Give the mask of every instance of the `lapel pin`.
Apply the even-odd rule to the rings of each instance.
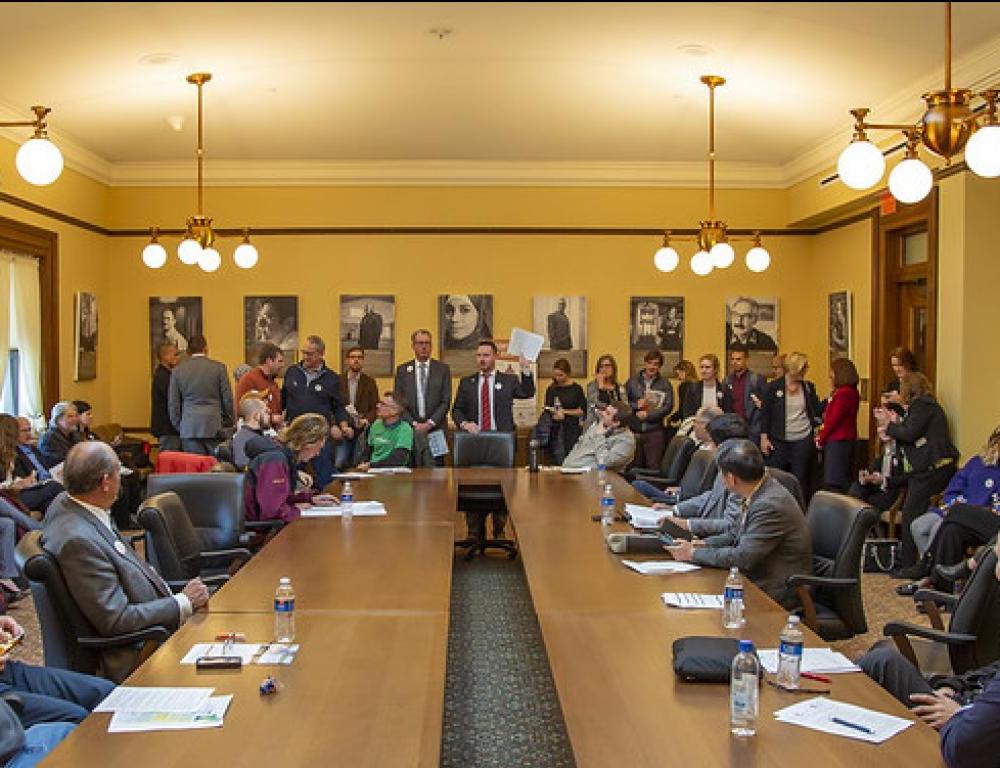
[[[407,366],[406,370],[408,373],[412,373],[414,369],[415,368],[411,365]]]
[[[120,555],[124,556],[126,553],[126,548],[123,542],[117,539],[114,543],[114,548]]]

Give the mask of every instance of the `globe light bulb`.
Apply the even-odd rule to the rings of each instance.
[[[212,247],[207,247],[202,250],[198,260],[199,267],[204,271],[209,273],[218,270],[221,264],[221,256],[217,250]]]
[[[875,145],[868,141],[854,141],[840,153],[838,161],[838,174],[841,180],[851,189],[860,190],[868,189],[874,185],[881,179],[885,169],[885,161],[881,152]]]
[[[237,266],[244,269],[249,269],[255,266],[258,260],[259,256],[257,249],[250,242],[244,242],[237,247],[234,253],[234,260]]]
[[[193,265],[198,263],[202,252],[202,248],[198,242],[191,238],[185,238],[179,244],[177,253],[181,262],[187,265]]]
[[[745,258],[745,262],[748,269],[752,272],[758,273],[764,271],[769,267],[771,259],[769,252],[761,246],[755,246],[748,251]]]
[[[1000,176],[1000,125],[988,125],[978,129],[967,142],[965,153],[965,162],[972,171],[979,176],[987,178],[994,178]]]
[[[888,185],[893,196],[902,203],[911,204],[923,200],[929,193],[933,185],[933,176],[928,167],[921,160],[914,158],[908,158],[899,163],[890,174]]]
[[[690,264],[692,271],[699,276],[707,276],[713,269],[712,259],[708,252],[700,250],[693,255]]]
[[[712,263],[715,268],[725,269],[732,265],[735,259],[735,252],[731,245],[727,242],[717,242],[711,249],[709,253]]]
[[[669,246],[664,246],[657,250],[654,256],[654,265],[659,271],[667,273],[671,272],[676,269],[679,263],[679,256],[675,249]]]
[[[44,186],[52,183],[60,176],[64,165],[63,157],[59,149],[52,142],[45,138],[32,138],[24,143],[19,149],[16,155],[16,167],[21,176],[32,185]]]
[[[168,257],[166,250],[162,245],[156,242],[152,242],[146,245],[142,253],[142,262],[149,268],[154,269],[158,269],[164,266]]]

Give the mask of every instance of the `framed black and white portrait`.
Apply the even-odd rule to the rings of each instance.
[[[244,336],[245,362],[252,366],[258,364],[258,350],[261,344],[268,343],[276,345],[283,351],[286,366],[298,362],[299,344],[298,317],[298,296],[249,296],[244,298]]]
[[[560,296],[537,296],[533,298],[533,331],[545,338],[538,361],[539,369],[544,375],[552,369],[552,365],[557,359],[564,358],[569,362],[573,378],[585,378],[587,374],[587,306],[586,297],[578,296],[558,295]]]
[[[748,365],[751,370],[768,378],[772,372],[772,358],[778,353],[779,333],[778,297],[760,297],[738,296],[727,299],[725,314],[725,338],[726,362],[725,366],[728,372],[729,353],[735,349],[748,352]]]
[[[848,290],[828,294],[828,339],[829,357],[831,361],[838,358],[853,358],[852,339],[852,295]]]
[[[74,381],[94,380],[97,375],[98,323],[98,305],[96,293],[76,292],[75,297],[75,331],[76,347]]]
[[[629,346],[630,350],[629,375],[633,374],[642,366],[645,354],[654,348],[660,350],[664,358],[663,375],[667,376],[682,357],[685,331],[684,297],[644,296],[634,297],[630,297],[629,329],[630,335]]]
[[[453,375],[469,375],[477,370],[475,351],[481,339],[493,339],[493,296],[485,294],[451,294],[438,296],[438,309],[439,335],[441,342],[441,360],[450,366]]]
[[[395,297],[384,295],[343,295],[340,301],[340,340],[341,364],[348,349],[358,346],[365,350],[364,371],[372,376],[392,376],[394,372],[395,324]]]
[[[187,355],[188,341],[193,335],[203,334],[202,297],[149,297],[149,316],[152,365],[154,369],[158,361],[157,351],[161,343],[168,342],[176,346],[181,355]]]

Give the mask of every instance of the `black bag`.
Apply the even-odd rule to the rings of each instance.
[[[733,660],[739,652],[739,642],[736,638],[718,637],[690,636],[676,639],[672,646],[674,671],[682,679],[689,682],[729,682]]]
[[[901,543],[899,539],[866,539],[864,543],[862,570],[867,573],[888,573],[900,564],[901,549]]]

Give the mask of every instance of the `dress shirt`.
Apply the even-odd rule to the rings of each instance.
[[[487,381],[489,396],[489,401],[490,431],[495,431],[497,428],[496,424],[494,403],[495,383],[495,369],[485,374]],[[476,395],[479,402],[481,412],[481,395],[483,384],[484,375],[481,371],[477,378],[477,384]],[[478,424],[481,429],[483,422],[483,414],[480,413]]]

